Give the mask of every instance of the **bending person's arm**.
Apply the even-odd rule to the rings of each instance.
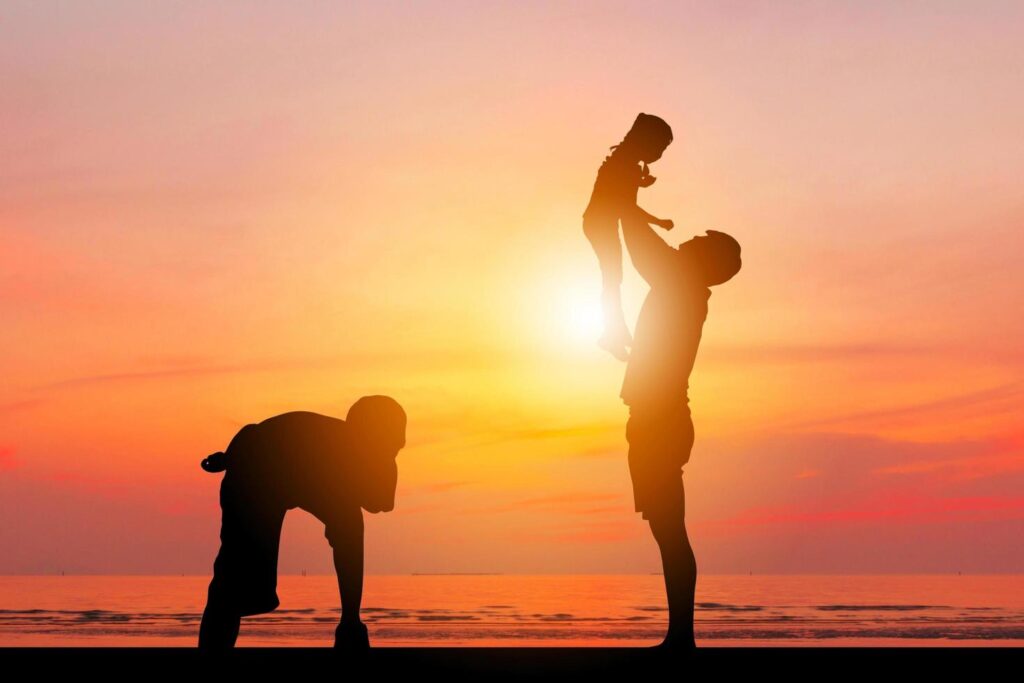
[[[677,250],[666,243],[649,225],[644,211],[637,206],[624,212],[621,219],[623,238],[633,264],[642,277],[650,284],[663,279],[670,275],[676,263]]]

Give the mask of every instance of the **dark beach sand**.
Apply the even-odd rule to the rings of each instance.
[[[686,680],[691,676],[734,676],[738,674],[787,680],[831,680],[836,677],[858,676],[872,682],[906,674],[912,680],[935,676],[937,681],[961,674],[980,681],[999,671],[1014,671],[1024,660],[1024,648],[733,648],[701,648],[695,652],[673,657],[645,648],[387,648],[375,648],[362,660],[343,657],[328,648],[239,648],[227,655],[213,656],[184,648],[0,648],[0,653],[9,670],[21,666],[29,676],[66,674],[78,678],[85,674],[99,674],[110,678],[142,680],[155,674],[164,680],[178,676],[193,678],[221,672],[233,680],[250,676],[262,680],[362,680],[371,681],[448,679],[485,680],[507,679],[514,680]]]

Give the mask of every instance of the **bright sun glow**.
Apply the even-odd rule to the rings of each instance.
[[[588,342],[593,342],[597,340],[603,329],[603,314],[599,298],[595,293],[583,290],[574,292],[564,298],[562,310],[563,328],[568,336],[575,341]]]
[[[523,308],[530,311],[530,316],[536,323],[536,329],[549,345],[576,352],[582,347],[593,348],[603,331],[604,324],[599,277],[587,271],[579,273],[575,272],[537,280],[538,288],[524,298]]]

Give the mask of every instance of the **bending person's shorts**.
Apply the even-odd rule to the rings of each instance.
[[[266,486],[262,486],[229,468],[222,481],[220,491],[220,504],[222,509],[221,546],[214,563],[213,577],[208,589],[208,602],[242,616],[265,613],[276,609],[280,603],[276,590],[279,546],[282,527],[287,505]]]
[[[661,518],[669,515],[683,519],[685,510],[685,502],[681,468],[688,462],[694,441],[694,429],[688,404],[683,404],[667,407],[645,407],[631,406],[625,435],[629,444],[628,461],[633,490],[635,511],[642,513],[642,519]]]

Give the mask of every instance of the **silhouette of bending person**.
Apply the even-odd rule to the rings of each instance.
[[[697,563],[685,529],[682,469],[689,459],[694,436],[687,392],[689,376],[693,366],[707,312],[711,286],[728,281],[741,268],[740,245],[726,233],[710,230],[674,248],[663,241],[648,225],[646,216],[636,210],[622,217],[623,237],[633,264],[650,287],[638,318],[620,397],[630,407],[626,430],[628,461],[636,511],[648,520],[662,557],[669,613],[669,627],[661,647],[675,650],[695,647],[693,624]]]
[[[405,444],[406,413],[394,399],[384,396],[366,396],[353,403],[344,420],[309,412],[290,412],[241,428],[224,452],[215,453],[202,461],[202,468],[210,472],[226,471],[219,490],[222,512],[221,545],[215,561],[199,635],[199,648],[210,650],[232,648],[237,640],[241,617],[274,611],[280,604],[276,590],[279,543],[285,511],[299,506],[325,523],[325,536],[332,547],[342,606],[341,619],[335,634],[335,648],[358,652],[369,647],[367,630],[360,617],[363,580],[363,509],[373,513],[393,511],[397,477],[396,455]]]

